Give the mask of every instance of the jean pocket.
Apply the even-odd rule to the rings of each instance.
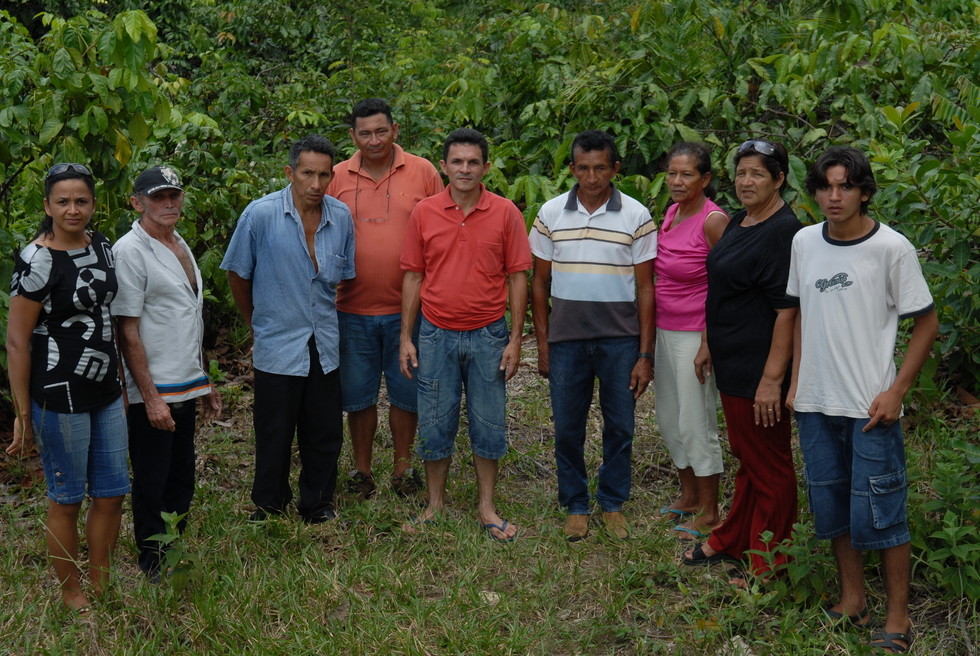
[[[509,330],[507,324],[506,319],[502,318],[480,329],[479,333],[482,339],[489,345],[497,348],[506,346],[510,339]]]
[[[874,528],[880,530],[902,523],[906,520],[906,507],[907,485],[906,474],[905,470],[869,477],[870,503]]]

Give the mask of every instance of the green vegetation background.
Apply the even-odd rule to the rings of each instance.
[[[980,369],[978,234],[980,227],[980,5],[976,0],[689,1],[563,0],[539,4],[501,0],[376,0],[370,4],[272,0],[104,0],[10,0],[0,12],[0,247],[0,281],[9,280],[15,250],[31,237],[40,218],[43,174],[56,161],[89,163],[99,181],[96,227],[113,239],[133,221],[127,202],[135,173],[163,161],[180,170],[189,195],[180,232],[193,247],[206,280],[209,330],[238,345],[248,337],[235,318],[220,260],[236,219],[247,202],[286,183],[282,171],[290,141],[311,131],[325,134],[350,155],[345,116],[354,101],[378,95],[393,103],[404,147],[437,162],[445,133],[466,124],[491,137],[493,166],[487,185],[518,203],[530,223],[542,202],[570,186],[566,164],[571,137],[581,129],[598,128],[614,133],[625,159],[619,184],[660,216],[668,200],[663,184],[663,154],[677,140],[704,140],[713,148],[720,203],[735,210],[729,163],[738,143],[753,136],[781,140],[791,153],[788,199],[806,222],[819,221],[815,204],[801,187],[805,169],[828,144],[852,144],[870,153],[880,186],[871,211],[918,245],[939,312],[942,334],[912,403],[913,491],[919,591],[949,610],[942,653],[970,653],[976,649],[976,603],[980,595],[976,424],[937,410],[952,389],[977,394]],[[377,567],[374,577],[399,579],[371,624],[392,613],[389,629],[400,641],[392,653],[535,653],[541,643],[557,653],[661,653],[718,647],[743,628],[757,626],[757,653],[856,653],[848,641],[823,642],[795,629],[828,593],[825,569],[798,569],[780,591],[731,600],[718,590],[688,604],[672,562],[638,564],[641,542],[611,556],[609,570],[579,553],[560,565],[526,546],[511,565],[533,569],[528,591],[541,584],[540,616],[486,600],[508,598],[499,587],[466,580],[482,571],[446,574],[458,591],[435,599],[439,570],[453,568],[453,554],[432,549],[431,580],[419,591],[388,568],[403,556],[386,537],[373,559],[331,574],[320,569],[323,553],[310,554],[310,576],[332,576],[338,591],[373,575],[350,568]],[[168,604],[191,603],[195,611],[168,628],[185,636],[191,654],[204,635],[230,631],[206,605],[213,602],[199,590],[190,602],[175,592]],[[357,589],[351,597],[324,595],[319,623],[346,622],[369,634],[353,615],[379,600]],[[434,643],[428,634],[432,601],[463,607]],[[548,609],[593,591],[588,576],[601,580],[603,605]],[[678,607],[654,612],[632,598],[654,598],[662,585],[672,589]],[[308,545],[300,529],[282,528],[269,550]],[[234,560],[235,548],[221,561],[237,575],[272,577]],[[491,583],[506,580],[506,560],[492,555]],[[459,554],[479,560],[487,555],[465,537]],[[334,653],[302,641],[282,653]],[[0,334],[6,330],[7,285],[0,283]],[[234,613],[269,613],[267,607],[238,600]],[[719,602],[743,610],[733,615],[702,614]],[[547,453],[524,445],[531,462],[548,463]],[[525,426],[532,433],[548,429],[546,413]],[[265,653],[242,635],[238,653]],[[796,615],[756,615],[788,603]],[[378,537],[372,531],[344,539],[370,545]],[[402,617],[394,609],[403,602],[424,610]],[[142,635],[167,640],[147,618]],[[285,616],[267,620],[277,631],[296,619]],[[477,642],[453,642],[457,632],[482,636]],[[545,481],[535,502],[553,504]],[[955,624],[963,616],[975,628],[960,635]],[[523,401],[547,405],[540,388]],[[383,652],[371,639],[356,653]],[[342,546],[331,542],[329,557],[345,558]],[[225,537],[235,542],[250,537],[237,528]],[[7,571],[24,566],[13,549]],[[304,578],[293,563],[285,578]],[[553,641],[542,643],[539,631],[551,630]]]

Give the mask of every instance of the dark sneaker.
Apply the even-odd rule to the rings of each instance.
[[[422,479],[418,472],[413,468],[409,468],[400,476],[393,476],[391,482],[393,491],[399,496],[405,498],[417,496],[422,491],[424,487]]]
[[[363,501],[371,498],[375,495],[377,488],[375,481],[372,475],[364,473],[355,469],[351,473],[346,485],[348,493],[355,496],[358,500]]]
[[[336,520],[338,516],[337,512],[331,507],[327,507],[308,516],[304,516],[303,521],[308,524],[319,524],[330,521]]]

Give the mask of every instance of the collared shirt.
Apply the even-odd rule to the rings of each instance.
[[[570,191],[546,202],[541,208],[529,235],[531,251],[538,258],[552,262],[551,313],[549,328],[549,342],[639,335],[639,323],[637,311],[634,266],[656,257],[657,247],[656,225],[646,207],[613,187],[611,197],[591,214],[577,202],[577,183]]]
[[[310,374],[309,339],[314,336],[322,370],[327,374],[339,365],[339,332],[335,301],[338,282],[354,277],[354,235],[351,215],[346,205],[328,195],[322,200],[321,220],[314,237],[317,270],[313,265],[308,249],[301,217],[295,207],[290,186],[248,204],[241,216],[220,267],[252,282],[252,329],[254,334],[253,367],[264,372],[282,375],[305,376]]]
[[[173,234],[192,265],[196,287],[192,287],[185,270],[176,256],[169,248],[149,235],[137,219],[132,226],[132,230],[118,240],[113,248],[119,289],[111,305],[112,316],[140,317],[139,331],[151,378],[157,390],[166,402],[171,403],[192,399],[211,392],[210,382],[202,367],[201,347],[203,336],[203,297],[201,276],[190,249],[178,234]],[[126,386],[130,402],[139,403],[143,401],[133,376],[126,367]]]
[[[442,191],[445,187],[437,170],[428,160],[406,152],[394,143],[392,168],[381,179],[375,180],[362,166],[362,155],[359,151],[350,159],[336,165],[328,193],[348,206],[353,216],[357,248],[355,254],[357,277],[339,284],[337,306],[339,311],[363,315],[384,315],[400,313],[403,274],[399,262],[410,215],[419,201]]]
[[[481,183],[481,197],[473,210],[465,217],[447,189],[439,194],[421,201],[413,211],[407,232],[401,267],[406,270],[424,273],[421,291],[421,310],[426,319],[440,328],[458,331],[466,331],[484,327],[501,318],[506,308],[508,290],[507,281],[509,274],[527,270],[532,265],[523,216],[513,202],[487,191]]]

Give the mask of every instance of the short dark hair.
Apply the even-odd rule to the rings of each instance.
[[[303,152],[315,152],[328,155],[333,162],[336,158],[336,151],[329,139],[320,135],[313,134],[301,138],[294,142],[290,149],[290,167],[295,169],[299,165],[300,154]]]
[[[781,193],[788,183],[788,154],[786,149],[781,143],[766,140],[745,141],[744,148],[739,149],[734,158],[734,165],[737,166],[741,159],[747,156],[758,156],[774,181],[780,173],[784,173],[784,179],[778,190]],[[771,155],[759,151],[752,144],[758,142],[771,145],[774,151]]]
[[[702,176],[712,174],[712,168],[710,151],[705,144],[697,142],[681,142],[674,145],[667,154],[666,163],[668,167],[673,158],[679,156],[690,156],[694,158],[695,162],[695,167]],[[714,181],[712,180],[704,191],[707,197],[713,197],[714,191]]]
[[[828,187],[826,175],[827,170],[834,166],[843,166],[847,171],[847,182],[853,186],[861,189],[862,193],[868,195],[868,199],[861,203],[861,213],[866,214],[872,198],[878,189],[876,183],[869,159],[864,153],[852,147],[838,146],[833,146],[823,153],[811,167],[805,180],[805,186],[810,196],[814,196],[816,191]]]
[[[52,190],[55,184],[62,181],[75,179],[82,180],[88,188],[94,199],[95,195],[95,182],[93,176],[76,169],[74,165],[69,164],[65,170],[55,174],[50,174],[46,176],[44,183],[44,198],[49,199]],[[53,220],[51,216],[45,215],[40,224],[34,238],[53,235]]]
[[[349,118],[349,124],[351,128],[355,128],[357,118],[365,118],[379,114],[384,114],[390,124],[394,123],[391,108],[387,102],[380,98],[368,98],[362,100],[355,104]]]
[[[602,150],[608,152],[610,160],[610,164],[614,165],[621,160],[616,146],[615,141],[611,135],[603,131],[597,130],[585,130],[576,135],[572,143],[570,158],[570,162],[574,165],[576,149],[585,152],[589,152]]]
[[[447,160],[450,148],[453,144],[466,144],[478,146],[481,151],[483,164],[487,162],[489,150],[488,143],[484,135],[475,129],[467,128],[459,128],[450,132],[445,141],[443,151],[443,161]]]

